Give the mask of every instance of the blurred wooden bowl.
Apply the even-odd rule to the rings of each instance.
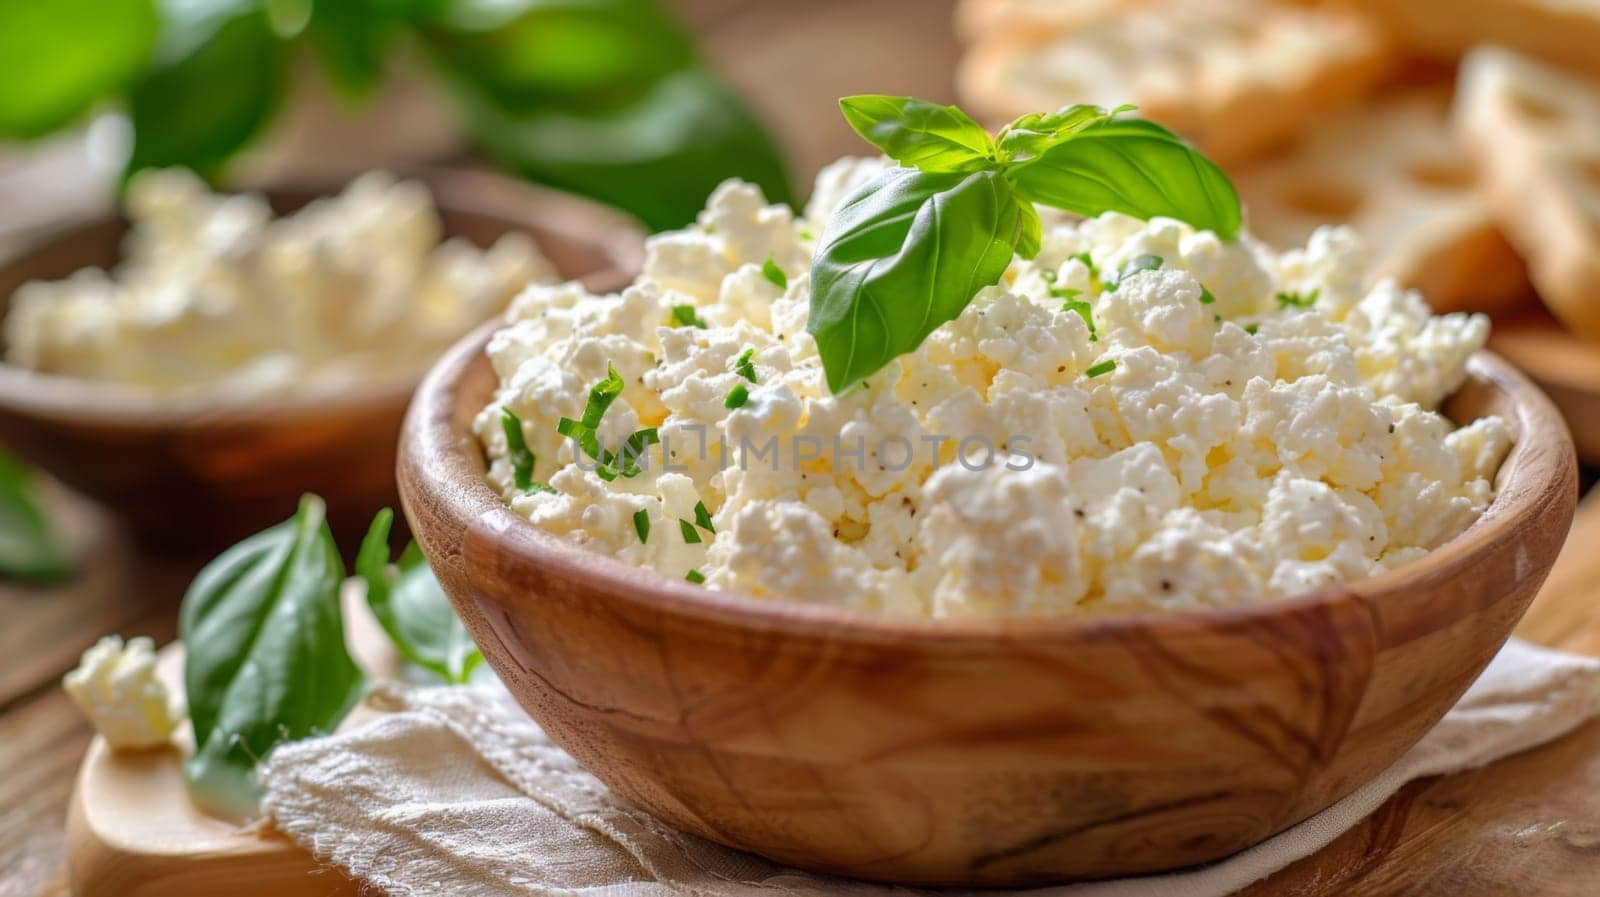
[[[402,437],[399,474],[403,504],[418,540],[487,659],[526,709],[560,745],[618,794],[675,826],[721,843],[815,871],[917,885],[1011,886],[1152,872],[1212,861],[1246,848],[1318,812],[1388,767],[1447,711],[1502,645],[1559,553],[1576,501],[1576,469],[1568,433],[1548,399],[1498,357],[1480,352],[1449,409],[1457,421],[1502,414],[1516,437],[1490,508],[1468,531],[1420,561],[1363,581],[1291,599],[1223,610],[1096,619],[930,621],[878,619],[818,605],[758,601],[702,588],[581,549],[512,513],[485,480],[485,461],[469,425],[497,383],[484,352],[488,327],[455,346],[418,389]]]
[[[275,397],[251,404],[203,395],[174,398],[115,384],[39,373],[0,363],[0,443],[74,488],[121,513],[147,548],[177,552],[210,552],[291,516],[301,493],[316,492],[326,498],[335,531],[356,539],[376,510],[397,500],[393,476],[397,438],[407,403],[421,376],[364,385],[332,394]],[[447,236],[463,237],[483,247],[509,231],[526,231],[562,274],[608,290],[624,285],[642,263],[642,234],[632,219],[576,197],[485,173],[438,169],[412,174],[430,187]],[[73,226],[0,265],[0,316],[17,288],[34,279],[59,279],[82,267],[115,265],[128,224],[117,217]],[[337,190],[293,189],[264,191],[279,215]]]
[[[1578,456],[1586,465],[1600,465],[1600,347],[1569,332],[1548,314],[1541,313],[1506,321],[1496,321],[1490,336],[1490,347],[1532,379],[1551,399],[1563,415],[1572,433]]]

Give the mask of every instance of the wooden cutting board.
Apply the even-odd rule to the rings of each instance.
[[[204,815],[190,803],[181,775],[181,761],[193,748],[192,734],[184,727],[172,748],[145,752],[113,752],[100,737],[93,739],[80,768],[69,810],[67,844],[71,880],[77,897],[355,897],[363,892],[360,884],[316,859],[274,830],[242,831],[236,826]],[[361,585],[351,581],[343,593],[347,641],[360,666],[377,676],[397,679],[406,673],[400,658],[367,609]],[[168,686],[182,691],[182,644],[173,643],[159,652],[158,673]],[[348,728],[371,718],[378,713],[358,705],[340,728]]]
[[[136,754],[113,754],[98,737],[89,748],[79,772],[68,821],[68,850],[73,886],[78,897],[351,897],[363,893],[361,885],[318,860],[273,831],[244,831],[202,815],[190,805],[182,782],[179,749]],[[1432,856],[1426,842],[1451,828],[1446,822],[1459,814],[1491,827],[1500,817],[1461,798],[1435,812],[1423,812],[1412,806],[1421,788],[1440,788],[1414,782],[1375,814],[1386,846],[1378,850],[1360,827],[1325,850],[1246,890],[1251,897],[1341,897],[1411,892],[1411,888],[1361,887],[1374,868],[1398,870],[1388,877],[1407,880],[1405,869],[1431,869],[1413,850]],[[1600,494],[1581,502],[1568,544],[1518,632],[1540,644],[1600,656],[1600,531]],[[1581,787],[1587,773],[1566,763],[1541,761],[1538,756],[1564,752],[1564,743],[1600,742],[1584,730],[1550,746],[1444,782],[1487,776],[1504,780],[1504,789],[1524,797],[1560,790],[1563,777]],[[399,675],[404,671],[398,657],[366,609],[357,587],[346,591],[347,640],[362,666],[379,674]],[[161,651],[160,671],[170,684],[181,683],[182,651],[176,644]],[[1534,805],[1526,809],[1555,829],[1577,809]],[[1481,839],[1491,858],[1503,844],[1466,823],[1456,826],[1456,838]],[[344,725],[356,725],[376,713],[360,707]],[[1524,847],[1529,858],[1550,859],[1550,851]],[[1582,890],[1554,889],[1550,893],[1590,893],[1586,885]]]

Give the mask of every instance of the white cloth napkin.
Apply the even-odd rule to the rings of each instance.
[[[917,891],[812,875],[682,833],[617,800],[546,737],[503,692],[474,687],[395,688],[378,691],[374,700],[395,711],[353,731],[282,746],[268,759],[264,808],[271,822],[317,856],[394,895],[659,897],[916,897]],[[1222,897],[1319,850],[1373,811],[1409,779],[1468,770],[1556,738],[1600,713],[1600,660],[1546,650],[1513,639],[1442,722],[1387,772],[1319,815],[1225,861],[1178,873],[1006,892],[1034,897]]]

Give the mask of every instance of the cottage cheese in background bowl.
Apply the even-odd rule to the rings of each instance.
[[[526,283],[554,281],[556,271],[524,234],[508,234],[486,251],[459,239],[442,240],[442,224],[426,186],[375,172],[356,179],[338,196],[318,200],[280,219],[260,195],[214,195],[196,176],[178,169],[140,173],[127,187],[126,210],[131,222],[122,262],[113,270],[85,269],[61,281],[29,283],[14,294],[5,320],[6,362],[43,373],[111,382],[162,393],[216,391],[254,395],[269,391],[330,390],[354,383],[416,375],[458,336],[497,314]]]
[[[1046,218],[1042,251],[981,292],[962,314],[852,391],[831,395],[807,322],[810,261],[831,209],[886,162],[844,159],[824,172],[803,218],[739,181],[723,184],[693,227],[650,239],[644,273],[620,294],[594,295],[575,284],[531,287],[516,299],[488,350],[501,385],[475,425],[490,458],[489,478],[512,508],[539,526],[597,552],[754,599],[824,602],[871,614],[940,618],[1073,615],[1237,605],[1292,596],[1412,561],[1464,531],[1486,508],[1511,437],[1494,416],[1458,428],[1436,409],[1465,379],[1464,365],[1488,335],[1482,315],[1433,316],[1423,297],[1388,282],[1364,290],[1364,255],[1349,230],[1323,229],[1304,248],[1279,255],[1247,237],[1231,244],[1172,220]],[[598,445],[614,451],[633,433],[653,427],[659,437],[630,470],[607,470],[558,429],[561,419],[583,420],[587,395],[615,369],[624,386],[597,426]],[[518,476],[507,433],[518,431],[533,458],[531,476]]]

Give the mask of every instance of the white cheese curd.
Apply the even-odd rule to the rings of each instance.
[[[1231,244],[1174,220],[1141,221],[1114,213],[1080,222],[1048,213],[1038,258],[1014,261],[1000,284],[983,290],[959,317],[845,395],[831,395],[807,324],[810,260],[832,207],[887,163],[844,159],[823,173],[803,219],[739,181],[720,186],[695,226],[651,239],[642,276],[619,295],[591,295],[574,284],[529,287],[488,346],[501,386],[475,425],[491,459],[489,478],[515,511],[587,548],[745,596],[832,604],[870,613],[927,617],[1044,616],[1220,606],[1268,600],[1370,575],[1423,554],[1462,532],[1485,509],[1510,438],[1503,421],[1489,417],[1458,430],[1434,408],[1464,380],[1464,362],[1488,334],[1482,315],[1432,316],[1422,297],[1386,283],[1365,291],[1362,256],[1349,231],[1325,228],[1303,249],[1278,255],[1247,237]],[[611,450],[638,428],[656,427],[660,437],[635,474],[608,479],[556,429],[561,417],[577,419],[612,364],[625,384],[597,431]],[[519,417],[539,488],[518,489],[502,426],[504,409]],[[1116,283],[1124,265],[1145,255],[1161,261]],[[712,529],[695,523],[697,502],[709,513]],[[644,541],[634,523],[640,511],[650,524]],[[1088,320],[1065,302],[1088,301]],[[746,352],[755,383],[738,371]]]
[[[151,639],[139,636],[125,643],[118,635],[103,638],[83,654],[79,666],[64,677],[62,686],[112,748],[134,750],[158,747],[166,744],[184,715],[181,703],[156,674],[154,649]]]
[[[320,200],[279,219],[262,196],[212,194],[196,176],[180,170],[142,172],[127,187],[127,213],[131,221],[122,261],[115,270],[84,269],[61,281],[29,283],[16,292],[4,324],[8,362],[35,370],[168,391],[208,388],[253,392],[302,386],[325,387],[415,373],[472,327],[495,316],[528,281],[552,281],[556,272],[525,235],[510,233],[485,252],[458,238],[441,243],[442,225],[426,187],[375,172],[353,181],[340,196]]]

